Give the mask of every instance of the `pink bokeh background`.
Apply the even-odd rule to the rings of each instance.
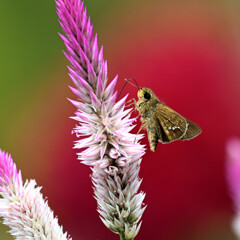
[[[134,77],[140,86],[151,88],[160,99],[175,110],[199,125],[203,131],[201,135],[193,140],[185,142],[175,142],[168,145],[159,144],[155,153],[151,152],[147,146],[147,152],[143,159],[140,175],[143,180],[141,190],[147,193],[145,202],[148,206],[143,216],[143,223],[139,234],[136,239],[193,240],[235,239],[230,226],[234,213],[225,176],[225,143],[231,136],[240,136],[240,113],[239,108],[240,80],[240,24],[239,5],[231,1],[148,1],[138,1],[114,3],[106,0],[102,4],[86,1],[89,13],[99,38],[99,42],[104,45],[104,56],[108,61],[110,79],[119,74],[117,88],[119,92],[124,84],[124,78]],[[24,72],[21,79],[9,79],[9,81],[20,81],[28,87],[22,89],[21,97],[17,98],[18,85],[7,86],[2,85],[7,94],[1,97],[3,113],[0,129],[3,133],[0,143],[5,150],[11,152],[18,166],[22,170],[24,179],[35,178],[38,184],[43,186],[43,192],[65,229],[72,235],[73,239],[87,240],[118,239],[118,236],[113,234],[103,225],[98,216],[90,178],[91,170],[76,160],[76,150],[72,149],[75,136],[70,133],[76,122],[68,118],[74,114],[75,108],[67,101],[65,97],[76,98],[67,87],[71,82],[67,75],[66,61],[60,51],[64,47],[57,35],[57,31],[61,31],[57,23],[51,29],[56,46],[50,55],[42,59],[43,64],[27,77],[32,80],[31,84],[24,82]],[[128,84],[124,90],[124,94],[131,93],[129,98],[136,98],[137,89]],[[57,19],[53,3],[49,15]],[[4,235],[5,228],[0,232],[4,239],[10,239],[9,235]],[[48,43],[48,39],[37,47],[44,48]],[[142,142],[148,146],[147,137]],[[139,121],[137,126],[135,133],[141,125]]]

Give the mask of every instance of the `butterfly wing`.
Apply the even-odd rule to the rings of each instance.
[[[155,106],[151,108],[147,108],[148,110],[145,118],[142,115],[142,122],[143,126],[147,126],[148,139],[151,151],[155,152],[159,140],[162,143],[169,143],[178,140],[184,140],[191,139],[195,137],[201,133],[201,129],[198,125],[182,116],[169,107],[159,101]]]
[[[187,119],[186,118],[188,125],[188,126],[186,134],[182,137],[181,138],[180,140],[186,140],[191,139],[199,135],[201,132],[202,131],[200,127],[195,123]]]
[[[159,141],[163,143],[169,143],[176,140],[182,139],[186,133],[188,128],[188,123],[186,119],[182,116],[173,110],[169,107],[162,103],[158,103],[156,106],[154,113],[154,118],[156,119],[155,123],[155,127],[157,130]]]

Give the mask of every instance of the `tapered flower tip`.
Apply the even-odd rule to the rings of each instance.
[[[1,148],[0,151],[0,162],[3,162],[6,158],[7,153],[5,153],[5,150],[4,152]]]
[[[0,185],[10,185],[13,183],[18,187],[22,185],[22,176],[20,170],[18,174],[17,169],[17,168],[15,163],[13,161],[10,154],[6,153],[0,149]],[[0,194],[1,192],[1,187],[0,189]]]

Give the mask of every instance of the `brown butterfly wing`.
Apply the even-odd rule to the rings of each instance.
[[[176,140],[182,139],[186,133],[188,128],[188,124],[186,119],[182,116],[164,104],[162,103],[158,103],[155,109],[153,118],[155,119],[155,127],[157,130],[159,141],[163,143],[169,143]]]
[[[191,139],[195,137],[201,133],[201,129],[198,125],[191,121],[185,118],[164,104],[160,102],[155,105],[155,108],[150,109],[150,118],[142,118],[145,125],[146,122],[147,127],[148,139],[151,151],[155,152],[159,140],[162,143],[169,143],[176,140],[184,140]]]
[[[186,118],[188,125],[188,126],[186,134],[182,137],[181,138],[180,140],[186,140],[191,139],[199,135],[201,132],[202,131],[200,127],[195,123],[187,119]]]

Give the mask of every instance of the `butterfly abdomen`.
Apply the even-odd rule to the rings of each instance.
[[[151,151],[155,152],[158,142],[159,137],[158,136],[157,132],[154,125],[150,123],[147,128],[148,138],[149,143]]]

